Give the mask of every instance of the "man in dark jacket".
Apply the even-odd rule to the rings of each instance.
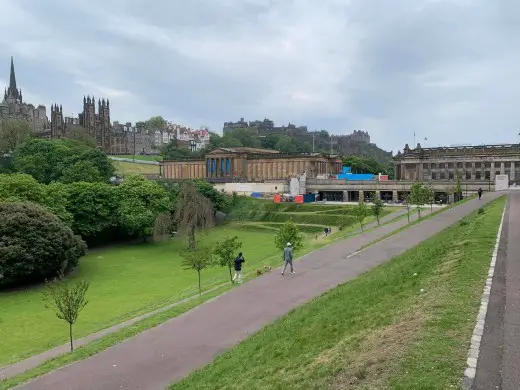
[[[482,188],[479,188],[478,191],[478,196],[480,200],[483,192]]]
[[[234,267],[235,273],[233,278],[233,282],[237,281],[240,285],[242,282],[242,265],[245,261],[241,252],[240,252],[234,261]]]
[[[294,274],[293,261],[293,250],[291,244],[292,243],[287,243],[286,247],[284,249],[283,256],[284,262],[284,266],[282,271],[282,275],[284,275],[287,265],[290,265],[290,268],[291,274]]]

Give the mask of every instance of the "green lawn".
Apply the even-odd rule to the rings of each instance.
[[[171,386],[171,390],[190,389],[336,389],[443,389],[458,388],[466,363],[467,353],[505,201],[504,197],[486,206],[483,214],[474,213],[414,248],[352,281],[338,287],[290,313],[217,358],[213,363],[194,373],[184,380]]]
[[[125,320],[158,307],[196,293],[196,272],[182,269],[180,264],[182,260],[177,253],[187,247],[185,240],[179,238],[167,244],[153,244],[133,245],[103,250],[95,250],[80,260],[80,264],[70,279],[74,280],[87,279],[91,284],[88,294],[89,303],[81,315],[75,328],[76,337],[85,335]],[[48,349],[67,341],[67,329],[66,324],[56,318],[52,312],[44,307],[41,298],[41,287],[28,290],[0,293],[0,334],[10,337],[0,337],[0,366]],[[223,227],[212,229],[206,240],[216,241],[228,235],[238,235],[243,243],[243,251],[247,262],[245,266],[247,270],[273,261],[277,252],[274,246],[273,238],[274,232],[249,231]],[[228,270],[220,268],[213,268],[203,271],[203,287],[208,288],[227,281]]]
[[[141,164],[137,163],[120,161],[112,160],[112,162],[118,173],[124,176],[140,175],[151,174],[159,174],[159,165]]]
[[[162,156],[158,156],[138,155],[132,156],[134,155],[118,155],[112,157],[121,158],[133,159],[137,160],[152,161],[160,161],[162,160]]]

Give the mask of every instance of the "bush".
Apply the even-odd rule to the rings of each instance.
[[[38,205],[30,203],[0,203],[0,287],[12,286],[42,281],[69,271],[77,265],[79,258],[85,254],[86,246],[79,236],[74,235],[71,229],[57,217]]]

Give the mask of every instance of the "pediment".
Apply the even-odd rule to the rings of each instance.
[[[206,152],[206,156],[211,155],[215,155],[228,154],[232,153],[233,154],[237,153],[237,152],[230,148],[217,148],[212,151],[207,153]]]

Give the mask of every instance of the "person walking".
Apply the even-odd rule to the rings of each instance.
[[[293,261],[293,252],[291,244],[289,241],[284,249],[283,255],[284,261],[284,266],[282,271],[282,275],[284,275],[287,265],[290,265],[290,268],[291,274],[294,274]]]
[[[481,199],[483,191],[482,188],[479,188],[478,191],[478,195],[479,199]]]
[[[240,252],[234,261],[234,267],[235,273],[233,277],[233,282],[237,281],[240,285],[242,282],[242,265],[245,261],[244,256],[243,258],[242,252]]]

